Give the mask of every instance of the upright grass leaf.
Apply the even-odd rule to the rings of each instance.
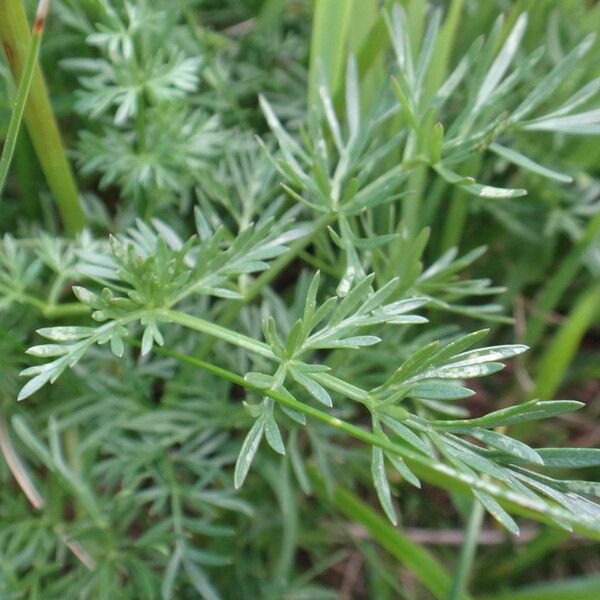
[[[85,227],[86,220],[79,199],[78,192],[52,110],[47,91],[39,66],[33,61],[33,70],[30,90],[24,110],[24,117],[30,137],[52,193],[57,203],[59,212],[68,233],[73,234]],[[33,35],[38,37],[37,42],[32,42],[22,1],[18,0],[4,0],[0,5],[0,34],[7,60],[15,81],[21,81],[22,77],[27,77],[27,56],[32,44],[39,46],[39,39],[43,26],[43,20],[33,26]],[[48,3],[44,0],[39,6],[46,7]]]
[[[582,339],[589,327],[598,319],[600,312],[600,285],[595,284],[582,293],[564,323],[562,324],[539,361],[535,374],[535,387],[533,395],[548,398],[554,397],[574,356],[578,349]]]
[[[484,512],[483,507],[478,500],[474,500],[470,512],[467,525],[465,531],[465,537],[452,582],[452,586],[448,596],[448,600],[459,600],[464,597],[477,547],[477,537],[483,520]]]
[[[343,2],[333,2],[326,0],[315,0],[314,7],[310,55],[308,98],[309,107],[314,106],[317,101],[320,78],[324,77],[334,97],[340,88],[346,63],[348,44],[348,38],[353,12],[357,3],[356,0],[350,0]]]
[[[360,78],[367,88],[361,97],[363,110],[370,108],[375,100],[375,87],[369,90],[369,83],[377,84],[376,77],[383,72],[386,44],[386,38],[383,32],[383,22],[377,0],[349,0],[342,2],[323,0],[316,0],[314,6],[310,53],[308,96],[309,109],[315,106],[319,94],[318,89],[322,80],[329,89],[336,109],[342,104],[344,75],[349,55],[358,55],[358,66]]]
[[[378,90],[380,82],[386,77],[386,52],[389,45],[389,39],[385,33],[385,23],[379,0],[370,0],[362,1],[358,0],[356,4],[357,11],[351,21],[349,35],[349,52],[357,58],[357,74],[360,74],[361,90],[360,98],[362,110],[366,113],[372,109],[378,97]]]
[[[19,81],[13,109],[6,137],[0,158],[0,201],[3,192],[12,158],[17,142],[18,134],[33,76],[34,70],[37,60],[50,0],[40,0],[37,10],[29,47],[27,53],[21,77]]]
[[[528,318],[526,337],[527,343],[533,345],[537,344],[547,327],[548,318],[575,277],[582,267],[582,257],[595,241],[600,233],[600,212],[592,217],[580,238],[563,258],[556,270],[539,291],[535,300],[535,312]]]

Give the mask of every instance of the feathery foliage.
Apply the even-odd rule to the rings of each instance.
[[[413,549],[407,565],[436,598],[463,598],[482,508],[497,526],[516,536],[527,518],[540,522],[540,531],[573,532],[600,539],[600,485],[580,472],[600,466],[596,449],[568,448],[561,416],[584,408],[575,383],[599,374],[598,360],[576,349],[598,316],[599,238],[597,165],[581,157],[598,154],[600,80],[594,64],[599,48],[583,22],[560,24],[561,6],[500,14],[495,3],[348,3],[338,46],[325,50],[323,35],[310,39],[310,2],[181,2],[101,0],[56,2],[41,58],[61,65],[49,82],[75,154],[90,226],[74,240],[61,236],[45,198],[31,197],[33,217],[24,222],[12,199],[28,193],[30,147],[22,140],[2,208],[7,223],[0,249],[1,405],[0,419],[2,543],[0,595],[4,597],[143,598],[337,598],[336,565],[347,559],[348,536],[329,536],[327,509],[358,519],[385,548],[386,530],[402,521],[438,528],[452,506],[461,514],[474,513],[451,589],[449,577],[425,581],[429,554]],[[394,564],[369,540],[354,539],[367,577],[354,597],[405,598]],[[557,309],[568,316],[543,355]],[[385,525],[351,494],[360,492],[392,525]],[[600,23],[600,8],[573,1],[591,22]],[[560,382],[575,393],[576,401],[555,398]],[[496,592],[496,582],[479,577],[478,590]],[[315,21],[334,17],[317,1]],[[552,24],[545,47],[538,44],[547,22]],[[568,289],[577,289],[583,300],[572,303]],[[551,374],[560,347],[565,357]]]

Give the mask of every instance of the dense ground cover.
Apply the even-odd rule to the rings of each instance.
[[[470,1],[202,0],[55,0],[45,25],[33,1],[3,0],[0,4],[0,32],[6,61],[0,64],[1,214],[4,235],[0,248],[0,598],[408,599],[599,598],[599,540],[598,328],[600,297],[600,41],[600,6],[583,0]],[[46,85],[34,66],[38,50]]]

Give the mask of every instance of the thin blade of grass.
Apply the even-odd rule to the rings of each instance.
[[[44,80],[39,66],[34,61],[31,85],[24,111],[24,119],[37,156],[51,192],[57,203],[59,212],[67,233],[73,234],[85,227],[86,219],[80,202],[77,188],[53,112]],[[4,0],[0,4],[0,35],[10,69],[16,82],[20,81],[25,72],[26,56],[31,43],[28,23],[21,0]]]
[[[347,46],[347,40],[351,17],[354,6],[354,0],[350,0],[343,2],[333,2],[326,0],[316,0],[314,10],[311,43],[308,95],[309,107],[313,106],[317,103],[319,83],[321,78],[321,71],[331,91],[331,95],[335,97],[343,79]]]
[[[0,159],[0,200],[1,200],[9,169],[15,149],[28,95],[30,90],[34,72],[34,67],[37,61],[46,17],[48,10],[49,0],[40,0],[32,33],[28,48],[22,73],[19,82],[7,133]]]
[[[544,398],[552,398],[557,391],[569,366],[572,361],[587,330],[597,317],[599,313],[600,301],[600,284],[596,284],[584,291],[575,304],[567,319],[558,331],[539,361],[535,381],[535,388],[532,396]]]

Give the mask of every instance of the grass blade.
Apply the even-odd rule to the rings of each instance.
[[[67,232],[72,234],[82,229],[87,222],[79,200],[78,191],[65,151],[50,103],[47,90],[39,66],[34,63],[30,92],[24,110],[24,118],[37,156],[51,191],[58,205],[59,211]],[[0,5],[0,35],[6,54],[8,64],[15,80],[20,81],[25,74],[27,52],[32,43],[25,13],[21,0],[4,0]],[[42,4],[48,3],[44,0]]]
[[[600,284],[596,284],[584,292],[577,301],[567,319],[555,335],[539,362],[535,382],[535,389],[533,395],[537,397],[552,398],[557,391],[564,377],[566,371],[574,357],[587,330],[598,316],[600,301]]]
[[[321,70],[331,92],[332,97],[335,97],[343,79],[343,73],[345,68],[346,46],[351,16],[354,6],[354,0],[350,0],[343,2],[333,2],[326,0],[316,0],[314,9],[310,56],[310,63],[308,95],[309,107],[313,106],[317,103],[319,82],[321,78],[320,74]]]
[[[45,21],[47,15],[49,0],[40,0],[23,70],[18,86],[14,106],[10,120],[6,138],[0,159],[0,200],[1,200],[9,169],[17,142],[18,135],[33,77],[34,69],[39,52]]]
[[[448,597],[451,600],[459,600],[464,597],[464,593],[468,580],[469,573],[472,567],[477,545],[477,538],[484,516],[484,510],[482,504],[478,501],[474,499],[473,504],[465,532],[465,539],[459,557],[457,566],[452,583],[452,588]]]

